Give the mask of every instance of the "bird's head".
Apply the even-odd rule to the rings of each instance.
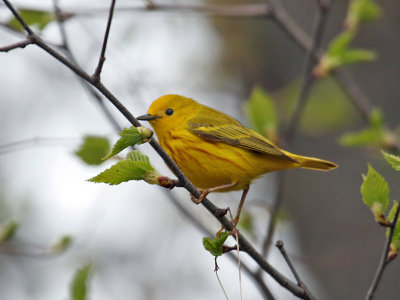
[[[149,121],[152,126],[156,132],[162,128],[166,129],[171,128],[169,129],[178,128],[184,126],[186,121],[191,118],[196,111],[201,105],[195,101],[189,98],[183,96],[177,95],[169,94],[160,97],[153,102],[148,109],[147,114],[137,117],[138,120]]]

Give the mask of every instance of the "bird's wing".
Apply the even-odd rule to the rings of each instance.
[[[214,116],[211,114],[193,118],[188,121],[188,130],[194,134],[203,138],[204,139],[209,141],[220,142],[240,147],[260,153],[286,158],[293,161],[296,161],[284,154],[280,149],[267,139],[254,131],[244,126],[234,119],[224,114],[218,116]]]

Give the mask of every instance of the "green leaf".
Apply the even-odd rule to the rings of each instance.
[[[34,10],[26,9],[22,9],[18,11],[22,19],[30,26],[35,26],[41,31],[51,22],[55,20],[55,18],[54,14],[46,11]],[[23,31],[23,28],[19,22],[15,17],[12,17],[12,18],[8,20],[7,25],[12,28],[19,31]]]
[[[223,245],[226,240],[229,237],[230,233],[225,231],[223,232],[222,232],[212,240],[211,238],[204,237],[203,240],[203,245],[207,251],[209,251],[213,256],[217,257],[222,255],[223,253]]]
[[[252,91],[250,96],[244,107],[247,118],[251,124],[252,127],[259,133],[272,139],[276,139],[277,123],[277,115],[273,98],[259,86],[255,86]]]
[[[10,240],[15,234],[20,225],[19,223],[13,220],[10,221],[5,223],[0,226],[0,243],[6,241]]]
[[[89,299],[87,293],[88,295],[88,281],[91,270],[91,264],[87,264],[82,268],[77,270],[75,274],[72,282],[70,288],[70,294],[71,300],[85,300]]]
[[[394,169],[398,171],[400,171],[400,156],[398,156],[381,151],[383,155],[386,160],[392,167]]]
[[[346,133],[342,135],[339,139],[339,143],[343,146],[350,147],[373,146],[380,146],[382,142],[384,135],[382,131],[381,130],[377,130],[373,128],[367,128],[369,129],[365,129],[358,132],[350,133]]]
[[[374,51],[362,49],[348,49],[339,55],[340,65],[345,65],[359,63],[364,62],[368,62],[376,60],[377,56],[376,52]]]
[[[378,4],[373,0],[352,0],[349,4],[348,12],[345,23],[347,28],[356,28],[360,24],[366,22],[370,22],[378,18],[381,14],[381,10]]]
[[[109,152],[110,147],[108,139],[103,137],[97,136],[89,135],[84,138],[83,142],[80,146],[80,148],[74,153],[86,163],[90,165],[99,165],[103,162],[102,158]]]
[[[88,180],[94,182],[100,182],[107,183],[111,185],[115,185],[132,180],[144,180],[151,184],[159,184],[158,178],[160,175],[153,167],[150,163],[149,158],[145,155],[141,154],[139,150],[135,150],[128,153],[126,159],[121,161],[114,165],[110,168],[102,172],[96,176]]]
[[[346,30],[333,39],[328,47],[327,51],[322,58],[313,73],[318,77],[322,77],[328,74],[332,70],[342,66],[356,63],[373,61],[377,58],[377,54],[373,51],[362,49],[355,49],[349,48],[350,43],[354,38],[356,34],[357,30]]]
[[[366,176],[363,175],[363,182],[361,186],[361,192],[363,199],[364,203],[370,208],[374,215],[377,222],[384,224],[386,221],[384,214],[388,206],[389,202],[389,187],[386,181],[372,166],[368,164],[368,172]]]
[[[327,54],[330,56],[337,56],[342,54],[348,47],[350,43],[354,38],[356,34],[356,30],[348,30],[343,32],[334,38],[331,42],[328,47]]]
[[[71,244],[72,242],[72,237],[68,235],[64,235],[66,236],[63,236],[55,243],[50,247],[53,252],[58,253],[64,252]]]
[[[136,127],[132,126],[129,128],[124,128],[120,134],[121,138],[116,142],[111,151],[111,152],[102,159],[105,160],[117,154],[126,148],[137,144],[141,144],[150,140],[153,134],[151,130],[145,127]]]
[[[393,142],[392,134],[385,129],[382,111],[380,109],[374,108],[371,112],[369,119],[370,127],[356,132],[345,133],[340,137],[339,142],[341,145],[349,147],[372,146],[389,148],[392,146]]]

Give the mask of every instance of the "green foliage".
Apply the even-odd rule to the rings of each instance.
[[[10,240],[15,234],[20,225],[19,223],[13,220],[9,221],[0,225],[0,243],[6,241]]]
[[[110,152],[102,159],[105,160],[117,154],[126,148],[137,144],[141,144],[150,140],[153,134],[151,130],[145,127],[136,127],[132,126],[129,128],[124,128],[120,134],[121,138],[117,141]]]
[[[30,26],[34,26],[40,30],[41,31],[50,23],[55,20],[55,18],[54,14],[46,11],[33,10],[27,9],[22,9],[18,11],[23,20]],[[18,31],[23,31],[23,28],[19,22],[15,17],[13,17],[8,20],[7,25],[12,28]]]
[[[373,0],[352,0],[349,4],[348,12],[346,18],[345,24],[348,29],[354,29],[360,24],[364,22],[370,22],[375,20],[381,16],[381,10],[378,4]]]
[[[388,206],[389,202],[389,187],[385,179],[370,165],[368,165],[368,171],[367,176],[363,175],[363,182],[361,186],[361,192],[363,199],[364,203],[370,208],[374,215],[377,222],[383,224],[387,224],[384,214]]]
[[[277,115],[273,98],[265,91],[259,86],[255,86],[252,91],[250,96],[248,100],[245,104],[244,109],[248,119],[252,126],[257,132],[274,140],[276,139],[277,131]]]
[[[63,236],[51,246],[51,251],[55,253],[59,253],[63,252],[71,245],[72,241],[72,237],[68,235],[64,235],[66,236]]]
[[[79,149],[74,153],[86,163],[90,165],[99,165],[103,162],[102,158],[109,152],[110,147],[108,139],[103,137],[97,136],[89,135],[85,137],[82,144],[81,144]]]
[[[387,162],[392,166],[392,168],[398,171],[400,171],[400,157],[392,154],[387,153],[383,151],[382,152],[382,153]]]
[[[352,132],[343,134],[339,139],[339,143],[344,146],[351,147],[356,147],[367,146],[387,148],[393,148],[396,141],[396,137],[386,128],[381,110],[377,109],[373,109],[371,113],[368,127],[357,132]]]
[[[207,251],[209,251],[213,256],[217,257],[222,255],[223,253],[223,245],[226,240],[229,236],[230,232],[223,231],[213,239],[205,237],[203,239],[203,245]]]
[[[88,286],[88,281],[91,270],[91,264],[88,264],[83,267],[77,270],[72,281],[70,288],[70,300],[87,300],[88,298],[88,289],[87,284]]]
[[[356,34],[356,30],[348,30],[343,32],[333,39],[328,47],[327,51],[324,55],[320,62],[315,71],[315,75],[318,77],[322,77],[326,75],[331,71],[342,66],[356,63],[373,61],[377,58],[377,54],[374,51],[362,49],[356,49],[350,48],[350,43],[354,38]]]
[[[107,183],[111,185],[115,185],[132,180],[144,180],[151,184],[159,184],[157,179],[160,175],[153,167],[150,163],[149,158],[145,155],[141,154],[138,150],[129,152],[126,159],[121,161],[114,165],[110,168],[102,172],[88,181],[99,182]]]
[[[312,93],[303,112],[302,116],[299,123],[300,129],[308,134],[316,135],[320,135],[346,128],[357,119],[358,115],[355,114],[354,108],[348,100],[348,96],[343,91],[341,87],[330,76],[315,82]],[[279,116],[286,121],[290,119],[298,98],[301,87],[301,81],[296,81],[276,93],[276,98],[279,102]]]

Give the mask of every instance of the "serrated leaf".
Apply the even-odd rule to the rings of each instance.
[[[145,127],[137,127],[131,126],[130,128],[126,128],[122,130],[120,134],[121,138],[115,143],[110,152],[102,159],[105,160],[109,158],[112,157],[125,149],[130,146],[143,143],[147,141],[151,138],[153,134],[151,130]]]
[[[6,241],[10,240],[15,234],[20,224],[17,222],[13,220],[10,221],[5,223],[0,226],[0,243]]]
[[[361,186],[361,192],[363,201],[367,206],[371,208],[376,220],[380,223],[384,223],[384,214],[388,206],[389,202],[389,187],[386,181],[372,166],[368,164],[368,172],[366,176],[363,176],[363,182]]]
[[[222,255],[223,253],[223,245],[227,238],[229,237],[230,233],[228,232],[222,232],[212,240],[211,238],[204,237],[203,240],[203,245],[207,251],[209,251],[213,256],[217,257]]]
[[[146,164],[150,167],[151,167],[150,161],[148,156],[147,155],[143,155],[140,151],[136,150],[132,150],[134,151],[131,151],[127,154],[126,159],[130,159],[129,160],[142,162]]]
[[[50,23],[55,20],[55,15],[47,11],[32,10],[26,9],[22,9],[18,11],[22,19],[30,26],[35,26],[41,31]],[[23,31],[23,28],[19,22],[15,17],[12,17],[7,23],[8,26],[14,29],[19,31]]]
[[[259,133],[272,139],[272,140],[276,140],[277,123],[277,115],[273,98],[265,91],[259,86],[255,86],[252,91],[250,96],[244,107],[247,117],[253,128]]]
[[[123,182],[126,182],[132,180],[143,180],[147,172],[153,170],[153,168],[147,164],[143,162],[139,161],[133,161],[129,159],[121,161],[114,165],[110,168],[102,172],[96,176],[88,180],[92,182],[101,182],[106,183],[112,185],[117,185]]]
[[[66,236],[63,236],[55,243],[50,247],[53,252],[60,253],[64,251],[70,246],[72,241],[72,237],[68,235],[64,235]]]
[[[89,135],[84,138],[83,142],[75,153],[76,155],[86,163],[90,165],[99,165],[103,162],[102,158],[109,152],[110,147],[108,139],[103,137],[97,136]]]
[[[398,171],[400,171],[400,156],[398,156],[381,151],[383,155],[386,160],[392,167],[394,169]]]
[[[87,264],[82,268],[77,270],[72,281],[70,289],[70,294],[71,300],[88,300],[88,281],[91,270],[91,264]]]

